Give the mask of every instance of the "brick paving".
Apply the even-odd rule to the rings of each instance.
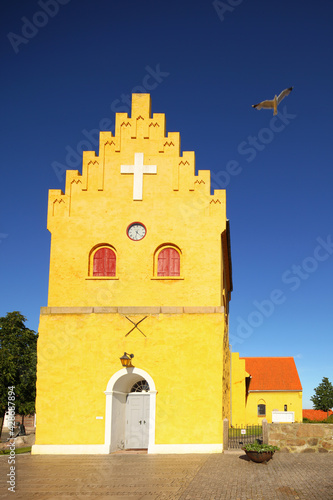
[[[154,455],[136,454],[48,456],[24,454],[16,456],[16,493],[7,492],[6,476],[9,472],[8,456],[0,456],[0,498],[57,500],[79,498],[85,499],[132,500],[255,500],[333,500],[333,453],[313,453],[291,454],[279,452],[266,464],[257,464],[247,460],[242,451],[234,453],[203,455]]]

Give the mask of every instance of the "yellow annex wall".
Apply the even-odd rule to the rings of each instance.
[[[272,411],[275,410],[283,412],[284,410],[284,406],[287,405],[287,411],[291,411],[295,412],[295,422],[303,422],[302,411],[302,391],[264,391],[260,392],[257,392],[250,392],[248,396],[246,412],[247,419],[247,423],[252,424],[260,424],[263,418],[267,419],[268,423],[272,423]],[[262,417],[257,416],[257,404],[266,404],[266,415]]]
[[[116,440],[114,428],[124,433],[124,395],[133,381],[148,378],[155,390],[150,391],[149,452],[222,451],[222,419],[230,416],[230,357],[228,337],[228,306],[232,288],[229,229],[226,213],[225,190],[217,190],[210,194],[210,171],[200,171],[195,175],[194,152],[180,152],[180,133],[166,133],[164,114],[151,114],[149,94],[133,94],[131,117],[124,113],[116,113],[115,137],[111,132],[101,132],[99,154],[88,152],[83,153],[82,175],[76,171],[67,171],[65,193],[52,189],[49,194],[48,228],[52,235],[51,244],[48,305],[41,309],[38,346],[36,443],[32,453],[107,453],[123,446]],[[180,258],[180,273],[176,276],[157,276],[159,252],[165,248],[175,249]],[[115,274],[111,276],[94,276],[94,254],[101,247],[111,249],[115,256]],[[128,237],[128,227],[136,221],[143,225],[147,234],[140,240],[134,241]],[[119,358],[125,351],[134,354],[133,368],[122,369]]]
[[[234,353],[234,351],[231,355],[231,424],[235,426],[236,425],[243,425],[247,424],[246,415],[246,378],[248,375],[245,369],[245,360],[239,358],[239,353]]]

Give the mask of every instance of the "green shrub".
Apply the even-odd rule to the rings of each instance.
[[[330,415],[327,419],[321,420],[311,420],[307,418],[304,417],[303,419],[303,423],[319,424],[323,423],[327,423],[332,424],[333,422],[333,415]]]
[[[254,443],[253,443],[245,445],[242,449],[245,451],[252,451],[260,453],[267,452],[274,452],[279,450],[280,448],[276,446],[264,444]]]
[[[31,445],[30,447],[26,447],[18,448],[15,449],[15,455],[24,453],[31,452]],[[10,453],[10,450],[8,449],[4,450],[0,450],[0,455],[6,455]]]

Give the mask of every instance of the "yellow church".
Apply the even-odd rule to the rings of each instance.
[[[228,306],[232,289],[229,226],[226,216],[226,196],[224,190],[216,190],[211,196],[210,171],[201,170],[195,175],[195,152],[180,152],[180,133],[166,133],[165,114],[151,114],[150,94],[133,94],[131,115],[116,113],[115,136],[110,132],[100,132],[99,154],[84,151],[82,173],[67,170],[65,192],[50,189],[48,207],[48,226],[51,236],[48,306],[41,308],[39,329],[36,410],[37,418],[36,443],[32,453],[109,453],[120,449],[147,448],[150,453],[222,452],[222,419],[230,417],[230,355],[228,339]]]
[[[38,347],[36,414],[37,418],[36,443],[32,449],[32,454],[105,454],[128,449],[147,449],[149,453],[210,453],[223,451],[223,419],[231,417],[231,359],[228,332],[229,304],[232,288],[229,221],[226,216],[226,190],[216,190],[211,195],[210,170],[200,170],[196,173],[194,152],[181,152],[179,132],[166,133],[165,114],[151,114],[150,94],[133,94],[131,116],[126,113],[116,113],[115,134],[101,131],[98,156],[95,152],[83,152],[82,176],[78,171],[67,170],[65,192],[50,189],[48,205],[48,229],[51,235],[48,305],[41,308]],[[239,360],[232,385],[237,385],[234,407],[245,404],[239,391],[239,376],[245,389],[246,369]]]

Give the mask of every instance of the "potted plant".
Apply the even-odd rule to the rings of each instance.
[[[271,459],[274,453],[279,450],[279,447],[271,445],[264,444],[260,444],[257,442],[248,444],[242,448],[246,453],[247,456],[253,461],[259,463],[266,462]]]

